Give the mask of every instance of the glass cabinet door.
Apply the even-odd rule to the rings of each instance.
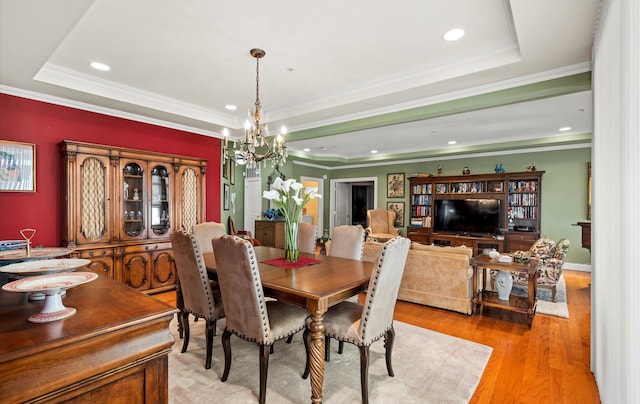
[[[144,197],[143,193],[144,189],[143,173],[143,168],[137,163],[132,162],[125,165],[123,172],[124,199],[123,225],[123,229],[126,235],[130,237],[137,237],[141,235],[145,229],[144,222]]]
[[[168,233],[170,228],[170,221],[169,217],[170,211],[169,201],[171,200],[169,171],[165,166],[157,165],[151,169],[151,195],[152,199],[151,204],[151,228],[154,235],[163,235]]]

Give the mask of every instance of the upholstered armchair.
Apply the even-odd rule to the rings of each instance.
[[[542,288],[551,289],[552,301],[556,302],[557,285],[562,273],[562,269],[570,243],[568,239],[562,238],[556,244],[555,239],[545,236],[537,240],[530,249],[529,251],[517,251],[511,254],[515,261],[522,261],[537,260],[537,287]],[[519,273],[513,275],[514,285],[527,286],[527,275]],[[491,277],[491,283],[493,287],[495,274],[492,270]]]
[[[184,334],[182,353],[186,352],[190,337],[189,314],[194,315],[196,319],[203,318],[206,322],[206,348],[205,369],[211,369],[212,352],[217,320],[224,317],[224,313],[219,288],[212,288],[196,236],[180,231],[171,233],[171,241],[173,253],[183,298],[180,316]]]
[[[325,335],[343,342],[352,343],[360,349],[361,392],[363,404],[368,403],[368,383],[369,353],[371,344],[384,337],[385,355],[387,371],[389,376],[394,377],[392,366],[392,351],[395,334],[393,327],[393,314],[406,261],[411,242],[408,238],[396,237],[385,243],[378,257],[376,268],[372,272],[364,305],[344,301],[330,308],[324,317],[325,327]],[[307,345],[311,334],[307,327],[304,334]],[[307,377],[309,373],[309,364],[308,358],[303,378]]]
[[[399,235],[399,230],[393,227],[396,217],[396,213],[391,210],[374,209],[367,211],[367,220],[368,226],[365,230],[367,237],[375,239],[378,241],[386,241]]]

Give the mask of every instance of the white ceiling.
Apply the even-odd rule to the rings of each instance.
[[[326,0],[321,2],[236,0],[227,2],[158,0],[66,0],[62,3],[45,0],[1,0],[0,5],[0,91],[220,137],[224,127],[230,128],[232,136],[240,137],[246,112],[255,103],[255,61],[249,54],[250,48],[263,48],[267,53],[260,63],[260,98],[272,128],[285,124],[290,131],[288,146],[294,151],[309,147],[316,158],[333,157],[347,161],[368,156],[372,148],[389,155],[446,148],[448,140],[457,140],[456,147],[555,137],[560,126],[572,126],[571,134],[592,132],[591,91],[583,92],[435,118],[332,135],[331,131],[318,131],[331,137],[296,140],[296,132],[325,127],[378,116],[589,71],[594,28],[599,12],[600,0],[421,0],[393,2],[382,0]],[[440,37],[450,28],[464,28],[467,34],[457,42],[445,42]],[[98,61],[112,66],[108,73],[92,69],[88,63]],[[232,113],[223,106],[234,103],[239,109]]]

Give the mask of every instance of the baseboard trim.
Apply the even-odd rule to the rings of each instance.
[[[585,264],[571,263],[565,262],[563,266],[564,271],[565,270],[572,270],[584,272],[592,272],[592,269],[590,264]]]

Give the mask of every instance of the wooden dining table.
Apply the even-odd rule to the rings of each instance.
[[[313,254],[300,253],[301,257],[313,258],[320,261],[314,264],[297,268],[287,268],[261,263],[264,261],[284,257],[284,250],[268,247],[259,246],[254,248],[259,264],[260,275],[265,295],[271,297],[298,305],[306,309],[311,314],[311,321],[309,327],[311,334],[311,341],[309,349],[310,365],[311,403],[321,403],[324,374],[325,331],[324,316],[329,307],[367,290],[370,277],[374,267],[374,263]],[[210,273],[215,274],[216,269],[215,256],[211,253],[204,253],[204,259],[207,269]]]

